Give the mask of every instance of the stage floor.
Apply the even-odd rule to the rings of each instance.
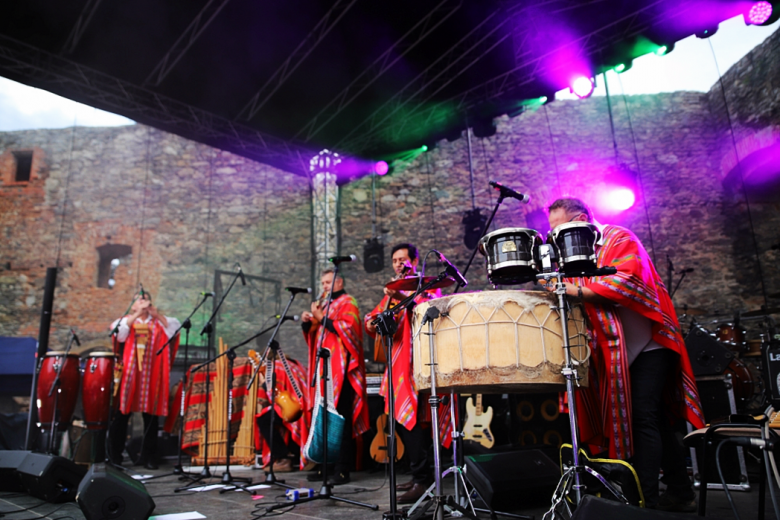
[[[255,496],[245,492],[233,491],[221,494],[218,489],[196,492],[191,491],[173,492],[182,484],[175,475],[146,481],[146,486],[156,505],[153,515],[163,515],[196,511],[207,518],[234,520],[257,518],[265,511],[265,505],[277,501],[284,501],[284,489],[275,485],[271,488],[254,490]],[[330,500],[297,505],[282,509],[283,515],[291,519],[362,520],[369,518],[381,519],[382,513],[389,510],[388,477],[382,472],[353,472],[351,483],[334,487],[334,494],[352,500],[378,505],[377,511]],[[48,504],[30,496],[5,492],[0,494],[0,513],[9,520],[34,518],[82,520],[86,518],[76,503],[58,504]],[[758,518],[758,482],[756,478],[751,491],[732,493],[741,518]],[[724,493],[718,490],[709,490],[708,495],[707,518],[734,518]],[[550,497],[541,495],[535,503],[524,501],[512,509],[513,513],[532,516],[539,520],[550,507]],[[291,485],[319,490],[320,484],[306,481],[306,473],[296,472],[277,475]],[[231,474],[235,477],[249,477],[260,483],[264,478],[263,471],[246,468],[231,468]],[[142,472],[144,474],[161,475],[171,471],[172,465],[162,465],[159,470]],[[224,467],[217,467],[215,473],[219,476],[202,483],[206,485],[219,484]],[[771,500],[767,492],[767,518],[773,518]],[[452,492],[452,476],[445,480],[445,492]],[[409,481],[409,475],[399,475],[399,482]],[[25,508],[30,508],[15,514],[10,512]],[[479,514],[480,518],[489,518],[489,514]],[[130,468],[131,472],[135,473],[135,468]]]

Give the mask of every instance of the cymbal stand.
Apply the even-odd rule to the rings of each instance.
[[[287,489],[295,489],[294,486],[287,485],[284,480],[276,478],[273,468],[275,462],[272,449],[275,427],[275,418],[276,414],[274,404],[276,389],[275,365],[277,356],[284,356],[276,337],[297,293],[292,292],[289,300],[277,323],[267,329],[240,343],[237,347],[244,345],[268,331],[270,328],[274,328],[263,355],[247,385],[247,390],[250,389],[263,363],[270,358],[271,362],[267,364],[274,369],[269,372],[266,368],[266,378],[270,378],[270,385],[266,385],[270,389],[267,393],[269,401],[270,427],[270,438],[266,440],[269,446],[270,457],[269,470],[261,484],[277,485]],[[235,489],[251,493],[248,488],[254,485],[253,481],[243,485],[220,489],[220,494]],[[254,395],[248,398],[256,398]]]
[[[212,294],[206,292],[200,302],[169,339],[155,354],[160,355],[163,351],[177,336],[183,328],[185,330],[184,359],[184,372],[182,377],[179,419],[179,426],[178,459],[177,464],[171,472],[160,475],[156,475],[139,480],[146,481],[173,475],[181,476],[180,480],[196,474],[184,471],[182,464],[182,448],[184,431],[185,407],[185,399],[187,384],[188,352],[189,342],[189,333],[192,326],[191,319],[192,317]],[[171,368],[174,360],[172,357],[171,362]]]
[[[594,269],[590,272],[568,273],[552,271],[553,247],[547,244],[539,246],[539,254],[543,267],[543,273],[536,275],[536,279],[548,281],[555,280],[555,293],[558,298],[557,309],[560,315],[565,360],[561,372],[566,380],[566,391],[568,400],[570,429],[571,429],[573,465],[565,469],[552,498],[552,506],[544,516],[544,519],[556,517],[558,507],[563,503],[568,509],[566,498],[573,490],[574,494],[572,501],[575,507],[581,502],[582,495],[586,488],[582,482],[583,473],[587,473],[599,480],[604,487],[619,500],[626,504],[630,502],[611,484],[595,470],[581,463],[579,450],[580,445],[575,394],[575,386],[581,378],[572,359],[570,339],[568,329],[568,316],[570,308],[566,295],[566,287],[563,281],[563,277],[586,277],[601,276],[615,273],[617,269],[609,267]]]
[[[298,499],[294,504],[298,504],[322,500],[332,500],[368,508],[374,510],[378,510],[378,505],[364,503],[337,496],[332,494],[332,485],[328,480],[328,446],[327,442],[328,424],[328,411],[326,391],[320,391],[320,403],[314,406],[322,406],[323,420],[322,438],[323,450],[322,472],[323,484],[319,492],[311,497]],[[318,366],[321,366],[322,372],[321,381],[326,389],[329,384],[330,350],[324,348],[324,341],[326,329],[324,322],[320,325],[322,330],[317,345],[317,355],[315,361],[315,365],[310,386],[314,387],[317,383]],[[333,291],[335,282],[339,275],[339,263],[335,261],[332,281],[325,308],[323,321],[329,319],[329,311],[333,298]],[[266,511],[270,512],[276,509],[288,507],[291,503],[280,503],[267,506]]]

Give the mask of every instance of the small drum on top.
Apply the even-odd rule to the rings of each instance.
[[[511,285],[524,283],[535,280],[535,276],[539,272],[535,253],[542,240],[537,231],[525,228],[502,228],[486,235],[480,240],[478,246],[479,250],[486,258],[488,278],[494,285]]]
[[[595,269],[597,258],[595,250],[596,243],[600,240],[601,234],[597,227],[591,223],[578,221],[561,224],[549,233],[547,242],[554,246],[559,270],[567,276],[579,276],[583,273],[587,273]]]

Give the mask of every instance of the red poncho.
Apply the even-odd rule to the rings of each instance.
[[[367,400],[365,373],[365,363],[363,355],[363,343],[362,326],[356,300],[348,294],[343,294],[331,303],[328,316],[337,333],[325,330],[323,347],[331,351],[329,372],[332,379],[334,398],[334,406],[337,406],[345,380],[351,384],[355,395],[352,405],[352,436],[356,437],[369,430],[369,418]],[[315,322],[304,335],[309,347],[308,370],[308,377],[310,381],[314,374],[315,365],[319,367],[316,356],[321,334],[321,324]],[[315,392],[311,389],[309,405],[309,410],[313,409]],[[324,392],[324,382],[320,391]]]
[[[671,299],[648,254],[637,237],[627,229],[616,226],[608,226],[604,229],[603,245],[597,247],[598,267],[613,266],[619,271],[614,275],[572,280],[578,285],[589,288],[596,293],[649,319],[652,323],[652,339],[660,345],[677,353],[679,360],[672,378],[676,385],[667,385],[665,396],[666,407],[673,415],[688,420],[696,429],[704,426],[704,417],[688,355]],[[608,449],[610,459],[627,459],[633,455],[631,391],[628,362],[622,326],[615,306],[585,303],[584,307],[589,320],[593,336],[589,378],[590,387],[576,390],[580,433],[583,442]]]
[[[130,326],[130,332],[125,342],[123,357],[123,366],[122,377],[120,382],[119,409],[122,414],[128,414],[132,412],[140,412],[164,416],[168,414],[171,360],[175,358],[179,345],[178,335],[159,356],[155,354],[169,339],[162,324],[156,320],[151,320],[149,324],[150,334],[143,359],[143,366],[139,368],[137,360],[135,328]]]

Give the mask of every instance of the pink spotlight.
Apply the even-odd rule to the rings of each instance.
[[[764,0],[753,3],[745,17],[746,24],[751,25],[760,25],[766,22],[772,14],[773,9],[771,3],[765,0]]]
[[[594,89],[594,85],[593,81],[589,78],[584,76],[578,76],[572,83],[571,88],[572,92],[576,95],[581,99],[589,97],[592,93]]]
[[[389,166],[388,168],[388,163],[384,161],[380,161],[375,164],[374,169],[375,173],[380,176],[384,175],[388,172]]]
[[[616,188],[609,193],[607,199],[607,203],[610,208],[615,211],[623,211],[628,209],[634,205],[635,201],[635,195],[631,189],[627,188]]]

